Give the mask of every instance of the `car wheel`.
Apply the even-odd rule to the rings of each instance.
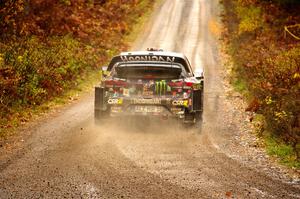
[[[202,123],[202,111],[198,111],[191,113],[187,113],[185,114],[184,125],[185,128],[190,127],[201,127]]]
[[[101,125],[103,121],[104,120],[108,117],[109,113],[108,115],[108,111],[98,110],[94,110],[94,116],[95,124],[97,125]]]

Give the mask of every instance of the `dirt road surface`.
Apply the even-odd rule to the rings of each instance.
[[[165,0],[155,11],[151,20],[132,49],[136,50],[145,49],[149,47],[158,47],[166,50],[182,52],[186,54],[195,68],[203,67],[205,71],[205,86],[204,119],[202,127],[197,127],[189,130],[180,128],[178,124],[171,121],[153,121],[135,126],[129,125],[124,121],[120,120],[106,123],[98,127],[94,127],[93,116],[93,93],[37,122],[29,129],[20,132],[22,142],[17,142],[17,147],[9,148],[4,146],[0,147],[0,198],[171,198],[275,198],[300,198],[299,180],[288,178],[280,168],[272,166],[258,149],[250,144],[254,138],[248,135],[251,129],[245,129],[248,120],[242,110],[241,100],[239,96],[228,93],[229,88],[224,85],[222,74],[224,70],[219,57],[217,47],[217,42],[212,31],[213,26],[218,20],[219,7],[216,0]]]

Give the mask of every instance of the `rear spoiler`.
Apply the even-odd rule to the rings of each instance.
[[[191,69],[191,67],[188,61],[185,59],[181,57],[172,56],[160,55],[121,55],[113,57],[107,68],[108,71],[111,71],[112,67],[117,63],[126,63],[149,62],[153,63],[158,62],[162,62],[167,63],[165,62],[172,63],[176,63],[180,64],[184,67],[187,72],[192,72]]]

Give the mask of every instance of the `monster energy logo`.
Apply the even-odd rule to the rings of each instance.
[[[160,80],[162,81],[156,81],[155,86],[155,91],[157,95],[162,95],[166,94],[167,86],[166,81],[164,80]]]

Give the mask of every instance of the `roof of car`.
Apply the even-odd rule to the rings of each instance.
[[[184,54],[175,52],[165,51],[155,50],[157,51],[135,51],[123,52],[119,54],[122,55],[155,55],[160,56],[158,55],[165,56],[179,57],[185,59],[186,59],[186,56]]]

